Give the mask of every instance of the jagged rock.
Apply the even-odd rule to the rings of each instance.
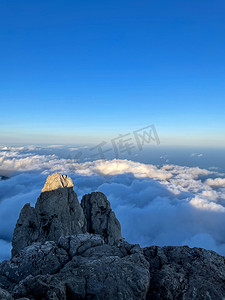
[[[110,206],[109,202],[104,194],[99,192],[94,192],[83,196],[81,203],[87,222],[87,228],[88,232],[102,235],[106,243],[108,243],[111,245],[115,245],[122,239],[121,232],[121,228],[120,224]]]
[[[67,253],[64,249],[58,247],[57,243],[53,241],[48,241],[43,244],[39,243],[34,243],[30,246],[26,247],[9,261],[5,261],[1,264],[0,273],[2,276],[6,275],[9,280],[17,283],[25,278],[29,275],[33,275],[34,276],[39,275],[56,273],[63,266],[69,261],[69,257]]]
[[[30,204],[26,204],[22,209],[14,231],[12,243],[12,257],[25,247],[35,242],[56,241],[62,236],[82,233],[86,233],[86,221],[81,207],[78,201],[77,196],[73,189],[73,185],[72,181],[68,176],[56,173],[48,177],[45,185],[40,196],[37,201],[35,208],[30,206]]]
[[[202,300],[206,300],[210,299],[214,300],[221,299],[225,299],[225,258],[212,251],[199,248],[190,249],[188,246],[172,247],[155,247],[150,247],[144,248],[144,253],[146,258],[150,264],[150,268],[151,278],[149,291],[146,299],[158,299],[162,300],[175,299],[190,300],[188,299]]]
[[[121,242],[118,247],[105,244],[103,239],[99,235],[85,234],[81,234],[76,236],[61,237],[58,243],[52,242],[47,242],[43,245],[36,243],[23,249],[20,253],[7,262],[0,263],[0,272],[14,283],[9,290],[15,299],[26,297],[33,299],[86,299],[144,299],[148,290],[150,277],[149,272],[149,264],[145,258],[140,247]]]
[[[120,258],[117,254],[117,249],[115,249],[116,255],[111,252],[108,256],[103,246],[99,246],[96,252],[97,256],[95,256],[93,251],[91,256],[75,256],[61,271],[56,277],[60,280],[65,280],[70,295],[70,299],[86,299],[89,297],[92,299],[144,299],[148,289],[150,277],[149,275],[147,262],[141,253],[131,254]],[[69,279],[67,274],[74,274]],[[102,252],[102,256],[98,255]]]

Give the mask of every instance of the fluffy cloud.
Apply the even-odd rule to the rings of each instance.
[[[206,184],[208,184],[210,186],[221,187],[225,187],[225,178],[218,178],[212,179],[210,178],[206,180]]]
[[[73,178],[74,188],[80,200],[83,194],[95,191],[101,191],[106,194],[121,223],[123,236],[130,242],[139,243],[143,246],[152,245],[180,245],[201,246],[205,248],[214,250],[225,255],[225,189],[223,189],[224,178],[201,180],[201,177],[216,176],[215,172],[203,169],[197,167],[193,168],[168,164],[161,167],[125,160],[101,160],[79,163],[74,159],[61,158],[52,152],[33,147],[7,148],[1,147],[0,152],[0,175],[10,174],[9,180],[0,180],[0,260],[8,258],[10,254],[10,243],[14,227],[20,211],[24,204],[28,202],[34,205],[48,175],[57,171],[67,174]]]
[[[217,211],[225,212],[225,207],[224,207],[221,205],[211,201],[210,198],[204,197],[204,198],[197,196],[195,196],[192,200],[191,198],[190,204],[197,208],[202,210]]]

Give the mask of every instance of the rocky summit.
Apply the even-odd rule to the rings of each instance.
[[[142,248],[138,245],[131,245],[122,238],[120,224],[110,206],[109,202],[104,194],[96,192],[83,196],[80,204],[74,191],[72,181],[68,176],[57,173],[49,176],[34,208],[27,204],[22,209],[14,231],[12,257],[9,261],[5,261],[0,264],[0,299],[5,300],[18,299],[22,300],[99,299],[119,299],[129,300],[142,299],[202,299],[225,299],[225,258],[212,251],[184,246],[180,247],[160,247],[154,246]]]
[[[87,231],[87,226],[83,211],[80,205],[76,194],[73,189],[72,179],[65,175],[61,175],[60,173],[55,173],[47,178],[47,180],[41,194],[37,200],[35,207],[31,207],[30,204],[26,204],[21,211],[20,215],[15,228],[12,243],[12,254],[13,256],[25,247],[32,244],[34,242],[57,241],[62,236],[83,233]]]

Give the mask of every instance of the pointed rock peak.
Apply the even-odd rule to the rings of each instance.
[[[73,183],[71,178],[66,175],[63,175],[59,173],[55,173],[53,174],[48,176],[47,180],[42,191],[43,192],[56,190],[60,188],[64,188],[66,187],[68,188],[73,187]]]
[[[37,200],[35,207],[31,207],[28,203],[24,206],[21,212],[14,231],[12,243],[12,255],[15,255],[26,246],[30,245],[34,242],[44,243],[46,241],[58,241],[59,237],[62,236],[72,235],[84,233],[87,231],[86,220],[76,194],[73,189],[73,182],[68,176],[55,173],[47,178],[47,180],[41,194]]]
[[[109,202],[104,194],[100,192],[94,192],[83,196],[81,203],[82,208],[87,221],[87,229],[89,233],[100,234],[104,238],[105,242],[111,245],[116,245],[122,240],[121,231],[121,227],[119,222],[115,215],[110,206],[110,202]]]

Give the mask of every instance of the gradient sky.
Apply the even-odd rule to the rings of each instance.
[[[116,136],[154,123],[163,144],[225,146],[225,120],[224,116],[225,98],[225,0],[175,0],[118,1],[82,0],[65,1],[49,0],[0,0],[0,101],[1,105],[0,116],[0,143],[71,142],[88,142],[103,138]]]

